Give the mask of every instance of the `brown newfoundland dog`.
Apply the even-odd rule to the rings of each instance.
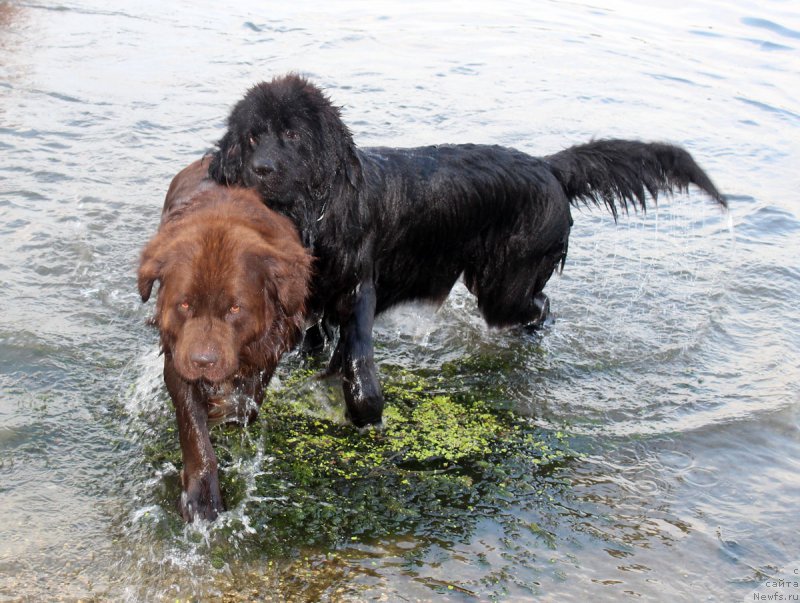
[[[375,315],[403,301],[417,300],[442,301],[460,276],[477,299],[480,310],[489,326],[540,325],[548,313],[548,300],[542,291],[555,269],[564,264],[572,219],[569,205],[604,205],[614,215],[630,206],[644,208],[648,197],[697,186],[723,207],[726,201],[686,150],[669,144],[621,140],[598,140],[539,158],[506,147],[468,144],[402,148],[377,147],[357,148],[336,107],[315,85],[294,74],[256,85],[234,106],[210,167],[210,176],[220,184],[255,187],[267,205],[290,217],[300,229],[304,242],[318,260],[309,309],[326,323],[340,329],[329,371],[341,374],[348,415],[356,426],[381,423],[383,400],[373,359],[372,326]]]
[[[148,301],[155,281],[160,283],[153,322],[159,329],[164,360],[164,378],[176,411],[183,460],[181,510],[184,520],[213,519],[224,508],[218,482],[216,457],[209,436],[209,425],[227,421],[247,422],[256,416],[262,396],[282,353],[292,346],[302,331],[311,260],[290,220],[264,206],[256,192],[247,189],[222,187],[207,178],[208,157],[189,166],[174,177],[166,196],[159,231],[142,250],[137,285],[143,301]]]

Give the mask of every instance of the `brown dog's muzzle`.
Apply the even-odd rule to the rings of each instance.
[[[175,367],[183,379],[190,382],[204,380],[214,384],[222,382],[232,377],[238,369],[238,355],[234,345],[234,332],[224,321],[193,319],[186,322],[174,346]]]
[[[189,357],[190,361],[195,369],[202,372],[213,369],[219,361],[219,353],[211,344],[201,349],[194,350],[190,352]]]

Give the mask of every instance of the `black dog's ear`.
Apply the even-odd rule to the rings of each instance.
[[[343,173],[350,185],[357,189],[362,187],[363,179],[363,171],[361,162],[359,158],[356,146],[349,129],[342,120],[340,109],[332,104],[318,89],[312,87],[316,100],[320,105],[318,109],[323,127],[324,146],[330,153],[326,160],[337,164],[339,173]],[[324,166],[326,173],[329,166]]]
[[[229,130],[217,144],[218,150],[212,154],[212,159],[210,163],[208,172],[210,177],[219,184],[223,185],[242,184],[243,166],[242,148],[240,143],[234,139],[234,134]]]
[[[350,143],[347,149],[345,161],[345,173],[349,182],[354,188],[359,189],[363,181],[363,171],[361,163],[353,143]]]

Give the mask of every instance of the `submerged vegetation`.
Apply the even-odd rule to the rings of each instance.
[[[290,556],[305,548],[331,550],[392,535],[435,540],[460,540],[468,537],[479,519],[496,515],[522,497],[547,499],[557,485],[556,469],[574,455],[564,433],[541,429],[531,420],[506,409],[496,392],[474,392],[460,382],[458,367],[446,367],[436,375],[413,374],[400,368],[384,368],[383,381],[387,405],[384,429],[360,433],[337,418],[342,408],[326,413],[323,407],[331,397],[329,386],[315,378],[311,370],[294,366],[269,390],[256,423],[245,429],[225,425],[212,433],[220,464],[223,495],[231,512],[220,524],[220,536],[211,553],[213,566],[222,567],[234,556],[261,554]],[[150,446],[147,459],[154,467],[180,463],[180,453],[172,425],[166,426],[162,446]],[[182,524],[176,512],[161,516],[162,529],[175,530]],[[166,508],[178,495],[177,477],[162,495]]]

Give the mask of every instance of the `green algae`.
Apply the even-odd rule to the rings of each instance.
[[[265,397],[258,419],[245,429],[224,425],[211,431],[219,461],[221,486],[228,509],[233,511],[219,526],[209,554],[215,568],[223,566],[223,560],[263,555],[292,557],[302,550],[334,550],[387,537],[409,536],[440,541],[466,538],[481,518],[498,516],[518,499],[547,501],[557,482],[558,468],[576,456],[565,433],[539,428],[534,421],[508,409],[502,386],[478,389],[467,386],[459,375],[471,375],[471,368],[452,365],[437,373],[412,372],[399,367],[383,366],[381,378],[386,401],[383,429],[360,433],[342,420],[343,407],[334,394],[338,384],[318,380],[313,370],[297,365],[284,367]],[[148,463],[155,467],[181,464],[173,420],[166,414],[154,431],[161,434],[144,448]],[[180,530],[181,523],[173,504],[179,495],[178,477],[168,478],[157,502],[170,511],[166,530]]]
[[[523,492],[535,495],[543,493],[541,481],[574,455],[564,434],[540,429],[529,419],[491,404],[474,392],[463,392],[451,375],[423,376],[390,366],[382,375],[386,400],[385,429],[360,432],[345,423],[308,410],[316,405],[318,382],[305,368],[288,374],[266,396],[257,422],[246,430],[246,438],[232,426],[213,432],[220,460],[222,489],[229,507],[244,505],[251,526],[259,536],[259,546],[280,553],[297,546],[332,546],[394,534],[427,534],[442,537],[462,533],[478,509],[484,514]],[[249,486],[237,467],[241,457],[253,457],[260,450],[264,458]]]

